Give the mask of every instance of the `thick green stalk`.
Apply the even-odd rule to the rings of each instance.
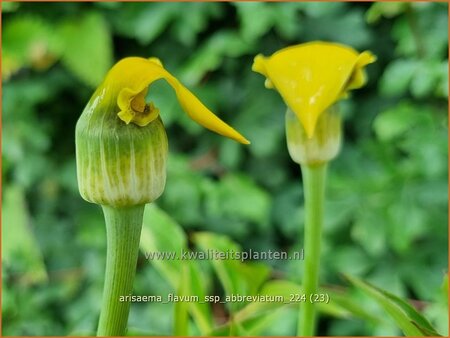
[[[107,232],[107,254],[105,278],[102,306],[97,334],[97,336],[125,336],[127,325],[130,306],[130,302],[126,301],[120,301],[120,296],[128,296],[132,293],[138,255],[140,237],[142,226],[145,204],[131,207],[118,208],[103,206]]]
[[[305,254],[303,280],[303,291],[306,296],[306,301],[301,304],[299,312],[298,333],[299,336],[314,336],[316,324],[316,304],[310,303],[310,294],[317,293],[319,274],[322,225],[323,225],[324,199],[327,164],[326,162],[318,165],[302,165],[302,172],[304,188],[306,216],[304,234],[305,238],[304,245]]]

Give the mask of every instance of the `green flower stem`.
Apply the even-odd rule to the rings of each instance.
[[[305,238],[304,245],[305,255],[303,279],[303,291],[306,296],[306,301],[301,304],[299,312],[298,333],[299,336],[314,336],[316,324],[316,305],[310,302],[310,295],[317,292],[319,272],[322,227],[323,223],[324,201],[327,162],[316,165],[302,165],[302,172],[304,188],[306,216],[305,225]]]
[[[120,302],[120,296],[126,296],[132,293],[138,255],[140,236],[142,227],[145,204],[131,207],[118,208],[103,206],[107,232],[107,254],[105,280],[103,298],[97,336],[125,336],[127,325],[130,306],[130,302]]]

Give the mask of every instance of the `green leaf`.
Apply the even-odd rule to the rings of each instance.
[[[224,289],[227,296],[236,295],[255,295],[264,281],[268,278],[270,271],[269,267],[260,263],[244,263],[238,260],[228,259],[213,259],[211,263]],[[195,234],[193,239],[196,245],[202,250],[208,253],[209,252],[221,253],[231,255],[232,252],[237,253],[241,252],[241,248],[237,244],[233,242],[226,236],[203,232]],[[238,309],[243,307],[248,302],[229,302],[231,312],[235,312]]]
[[[58,42],[54,29],[50,23],[37,16],[27,15],[22,15],[6,21],[2,35],[2,42],[3,46],[2,55],[3,60],[2,65],[2,76],[5,80],[22,67],[33,67],[37,69],[46,69],[54,63],[59,55],[58,50]]]
[[[444,336],[448,336],[449,323],[448,312],[449,314],[448,303],[448,272],[444,276],[442,283],[441,290],[434,295],[434,301],[429,303],[424,310],[427,316],[434,325],[436,331],[441,332]],[[429,288],[429,282],[427,279],[427,285]]]
[[[7,1],[9,2],[2,2],[1,5],[1,9],[2,13],[14,12],[15,11],[19,8],[20,4],[19,2]]]
[[[208,279],[202,272],[196,261],[184,261],[180,260],[182,251],[187,251],[187,239],[181,227],[163,211],[154,204],[148,204],[146,208],[144,215],[143,227],[141,235],[140,247],[148,256],[148,253],[176,253],[179,259],[155,259],[150,262],[169,283],[172,288],[183,295],[189,296],[194,295],[198,296],[200,300],[204,299],[207,293]],[[201,332],[205,334],[211,330],[212,324],[212,318],[210,309],[208,304],[200,302],[188,302],[189,310]],[[182,315],[186,309],[180,305],[174,307],[179,320],[184,320]]]
[[[159,36],[164,30],[176,14],[177,10],[176,4],[172,3],[128,3],[126,7],[122,10],[116,11],[114,16],[111,19],[114,25],[115,30],[120,34],[137,40],[143,45],[147,45]]]
[[[348,318],[353,317],[362,318],[373,323],[381,321],[366,310],[353,301],[348,293],[342,290],[337,290],[330,288],[320,288],[320,293],[328,294],[329,298],[329,302],[321,302],[317,304],[319,312],[341,318]],[[273,280],[264,284],[259,293],[260,295],[275,296],[282,296],[284,299],[283,303],[257,302],[250,304],[236,315],[236,318],[245,318],[253,316],[254,313],[264,311],[271,311],[274,307],[282,305],[297,305],[298,303],[292,301],[292,295],[300,294],[304,293],[302,287],[296,283],[284,280]]]
[[[184,11],[174,10],[177,15],[174,21],[174,32],[180,42],[186,46],[192,47],[196,41],[199,34],[207,29],[209,22],[212,18],[216,18],[222,14],[220,8],[221,4],[213,2],[207,3],[195,2],[184,3]],[[189,13],[189,15],[185,15],[184,13]],[[185,28],[189,26],[189,30]]]
[[[240,28],[243,38],[250,43],[254,42],[268,31],[273,26],[274,16],[274,11],[273,4],[270,4],[262,2],[234,2],[233,4],[237,9],[241,26]]]
[[[283,152],[287,153],[286,149],[280,151],[280,144],[285,143],[284,114],[286,107],[283,101],[275,91],[268,91],[264,88],[263,81],[258,74],[249,74],[243,86],[245,90],[243,94],[245,98],[241,105],[241,112],[237,118],[236,124],[243,130],[245,130],[246,135],[252,142],[252,146],[247,150],[256,158],[273,158]],[[254,164],[259,170],[264,171],[265,182],[269,181],[274,175],[274,168],[260,167],[259,163]],[[274,164],[274,167],[279,167]]]
[[[333,2],[327,3],[327,6],[323,6],[323,4],[318,2],[302,2],[301,6],[306,14],[311,17],[318,18],[326,16],[335,16],[341,14],[347,8],[347,4],[342,3],[338,2]]]
[[[325,6],[319,2],[303,2],[307,7],[307,11],[310,16],[305,18],[304,23],[304,32],[309,32],[309,37],[308,41],[314,40],[329,41],[346,44],[358,49],[366,47],[368,41],[372,40],[371,34],[364,19],[362,9],[349,6],[348,3],[331,2]]]
[[[270,202],[268,194],[258,186],[249,177],[242,175],[238,175],[228,174],[222,178],[218,185],[210,186],[208,193],[208,198],[205,202],[208,213],[211,217],[241,220],[250,222],[254,222],[263,226],[268,225]]]
[[[298,307],[302,303],[292,302],[292,295],[302,294],[302,287],[295,283],[284,280],[274,280],[266,282],[258,292],[259,296],[271,298],[276,301],[254,301],[248,304],[234,315],[231,321],[226,324],[215,329],[212,333],[214,335],[227,335],[231,330],[231,325],[237,325],[245,329],[248,334],[255,336],[260,334],[262,330],[269,326],[273,320],[277,317],[282,309],[289,307]],[[380,319],[375,317],[352,300],[348,293],[327,288],[324,288],[319,292],[328,293],[330,300],[328,303],[318,303],[318,309],[321,313],[340,318],[348,318],[355,317],[364,319],[375,324],[380,322]],[[281,297],[283,301],[276,300]]]
[[[169,152],[168,165],[167,169],[168,175],[171,179],[167,181],[164,193],[162,197],[162,204],[164,208],[171,211],[171,216],[175,219],[183,222],[183,226],[187,227],[192,224],[201,224],[204,218],[202,214],[202,187],[208,179],[203,176],[199,173],[191,169],[189,160],[187,156],[178,154],[174,152]]]
[[[449,80],[448,63],[449,65],[448,59],[441,63],[440,68],[440,72],[442,75],[440,83],[438,87],[437,94],[437,95],[441,97],[448,98],[449,86]]]
[[[375,23],[379,21],[381,17],[392,18],[401,14],[405,12],[410,5],[410,4],[403,2],[378,2],[374,3],[366,13],[366,19],[369,24]]]
[[[423,61],[419,63],[411,81],[410,90],[413,95],[418,98],[424,98],[428,97],[432,95],[439,82],[441,75],[440,70],[440,66],[438,62]]]
[[[305,3],[295,2],[281,2],[279,3],[273,4],[272,11],[274,12],[273,17],[275,24],[275,28],[283,38],[291,40],[295,40],[295,37],[302,33],[302,26],[298,24],[298,17],[300,13],[300,8]],[[328,3],[331,5],[333,3]]]
[[[400,55],[438,60],[445,56],[448,44],[448,36],[442,32],[448,30],[448,4],[442,3],[430,3],[409,3],[410,10],[404,15],[395,20],[391,32],[392,37],[396,43],[396,53]]]
[[[410,248],[414,243],[425,235],[428,230],[427,216],[423,206],[414,204],[409,197],[401,196],[399,201],[400,203],[392,205],[388,210],[389,219],[391,224],[387,228],[388,241],[397,252],[407,253]],[[408,225],[405,229],[405,220],[408,219]]]
[[[393,39],[397,41],[395,48],[395,54],[399,55],[411,57],[417,57],[418,51],[418,47],[414,36],[411,30],[410,24],[406,16],[401,16],[395,21],[394,21],[391,33]]]
[[[416,111],[416,107],[407,102],[403,102],[379,114],[376,118],[373,125],[378,138],[382,141],[386,142],[391,141],[400,136],[408,131],[422,119],[422,114]]]
[[[151,253],[174,253],[179,256],[182,250],[187,250],[187,238],[180,226],[163,211],[154,204],[148,204],[144,213],[143,226],[141,236],[140,247],[146,254]],[[178,259],[169,259],[154,259],[150,261],[155,267],[169,282],[174,289],[178,289],[178,283],[182,269],[182,262]]]
[[[371,285],[355,277],[345,275],[346,278],[355,286],[376,301],[391,317],[407,336],[440,336],[434,329],[425,317],[424,317],[405,301],[398,297],[385,291]]]
[[[238,57],[252,50],[253,46],[245,41],[241,36],[234,31],[230,30],[222,30],[213,35],[207,40],[203,44],[192,56],[183,67],[180,77],[185,84],[190,86],[199,83],[200,81],[207,72],[215,70],[221,66],[225,57]]]
[[[377,325],[381,323],[383,319],[376,316],[368,309],[363,306],[359,305],[356,301],[348,291],[349,290],[342,290],[330,288],[322,288],[321,292],[329,294],[330,300],[329,304],[320,303],[317,308],[325,313],[326,313],[336,317],[345,318],[360,318],[369,323]]]
[[[284,300],[280,302],[276,301],[255,301],[250,303],[236,313],[229,322],[215,329],[211,334],[218,336],[230,335],[232,330],[232,325],[240,327],[242,331],[246,331],[247,335],[257,335],[275,319],[278,314],[278,310],[289,305]],[[258,293],[259,296],[284,296],[285,300],[288,301],[288,293],[292,290],[291,286],[296,284],[285,281],[268,281]]]
[[[103,16],[93,12],[89,12],[80,18],[64,21],[60,29],[61,39],[64,43],[62,50],[62,61],[69,69],[76,76],[82,81],[92,87],[98,86],[108,71],[112,64],[112,43],[109,28]]]
[[[379,225],[379,214],[375,211],[364,209],[354,215],[355,219],[351,231],[351,235],[355,242],[360,244],[368,253],[371,257],[378,257],[384,253],[386,238],[386,232],[385,227]]]
[[[193,302],[189,303],[189,310],[202,335],[207,335],[211,330],[213,326],[213,319],[211,307],[208,303],[200,301],[201,302]],[[189,276],[190,280],[189,285],[189,295],[194,295],[198,296],[200,300],[204,300],[207,295],[208,285],[208,277],[201,270],[198,262],[194,261],[188,261],[189,269]],[[183,283],[184,281],[183,279],[179,280]]]
[[[279,314],[278,311],[273,311],[264,315],[255,315],[255,317],[244,321],[231,321],[221,326],[217,327],[207,335],[214,336],[235,336],[239,333],[245,336],[254,336],[259,335],[260,332],[274,321]]]
[[[367,272],[373,265],[373,260],[371,260],[363,250],[357,246],[353,245],[347,245],[349,246],[344,246],[337,252],[332,256],[333,264],[333,268],[338,274],[339,272],[352,274],[361,275]],[[350,260],[353,264],[347,264]]]
[[[14,272],[19,274],[19,281],[26,283],[39,283],[46,282],[48,278],[41,250],[37,241],[30,227],[30,221],[23,191],[18,185],[11,185],[4,188],[3,194],[2,217],[2,259],[4,266],[13,269]]]
[[[387,96],[394,96],[401,95],[405,94],[408,90],[411,81],[415,73],[418,65],[417,61],[410,59],[399,59],[390,63],[386,68],[380,80],[380,92]]]

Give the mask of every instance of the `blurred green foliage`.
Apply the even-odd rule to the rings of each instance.
[[[77,190],[74,150],[74,125],[93,91],[114,61],[129,55],[160,57],[166,68],[186,84],[217,114],[253,141],[248,148],[205,131],[183,115],[169,86],[158,82],[152,86],[151,98],[161,110],[171,146],[166,191],[156,203],[160,209],[155,221],[171,229],[181,223],[186,233],[177,231],[181,246],[195,244],[202,248],[232,243],[245,249],[294,251],[302,247],[303,199],[299,168],[289,159],[284,139],[284,104],[277,93],[263,88],[264,79],[251,71],[252,58],[259,53],[270,54],[287,45],[319,39],[345,43],[359,50],[369,49],[378,56],[378,62],[368,67],[369,84],[340,105],[345,119],[345,144],[339,157],[332,163],[328,183],[325,232],[321,279],[326,286],[345,288],[345,296],[334,295],[334,308],[325,307],[319,328],[319,335],[396,335],[401,333],[393,321],[369,321],[367,317],[384,317],[382,308],[340,278],[342,273],[358,276],[395,295],[412,300],[441,334],[448,334],[448,305],[441,286],[448,265],[447,190],[448,11],[446,3],[258,3],[22,3],[2,2],[2,70],[3,86],[2,145],[3,211],[2,215],[3,335],[46,335],[93,334],[100,307],[106,244],[101,208],[82,201]],[[261,279],[281,278],[286,281],[269,281],[264,288],[268,294],[292,289],[301,278],[299,261],[273,261],[267,265],[207,266],[195,263],[185,268],[157,266],[140,257],[134,293],[162,295],[178,290],[183,269],[190,271],[194,293],[218,294],[239,288],[255,293]],[[208,332],[215,323],[224,324],[230,311],[237,317],[235,327],[225,327],[215,333],[254,332],[265,334],[294,335],[297,309],[288,306],[270,314],[277,318],[268,326],[257,320],[267,304],[250,304],[257,315],[249,317],[247,308],[190,308],[198,333]],[[130,334],[173,334],[174,304],[133,304],[130,319]],[[220,283],[226,269],[248,271],[251,281],[237,280],[227,286]],[[166,250],[175,243],[161,241]],[[153,248],[146,240],[143,248]]]

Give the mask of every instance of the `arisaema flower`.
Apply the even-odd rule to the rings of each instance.
[[[252,69],[256,72],[260,73],[267,78],[265,84],[267,88],[275,88],[280,94],[288,106],[297,116],[309,138],[313,136],[320,115],[341,98],[345,98],[350,90],[362,87],[366,81],[364,67],[375,61],[374,55],[367,51],[359,53],[349,47],[334,43],[322,42],[310,42],[289,47],[278,51],[268,58],[261,55],[256,56]]]
[[[363,67],[375,61],[375,57],[369,52],[358,53],[354,49],[339,44],[322,42],[312,42],[289,47],[281,50],[266,58],[260,55],[256,56],[253,66],[253,70],[264,75],[266,79],[266,87],[276,89],[283,98],[288,107],[286,114],[286,131],[288,150],[293,160],[301,165],[302,170],[305,204],[304,243],[305,251],[309,253],[304,260],[302,286],[303,292],[308,295],[317,293],[319,282],[321,241],[323,223],[326,175],[328,162],[338,154],[341,140],[341,122],[335,102],[347,96],[350,90],[362,87],[367,82]],[[300,307],[298,325],[298,336],[307,337],[314,336],[316,323],[316,304],[307,302]]]
[[[159,114],[160,110],[151,102],[147,103],[146,99],[151,83],[164,78],[174,90],[181,107],[191,119],[210,130],[244,144],[250,143],[247,139],[215,115],[191,92],[163,67],[160,61],[155,58],[148,59],[136,57],[130,57],[121,60],[109,71],[103,82],[97,89],[81,115],[76,127],[77,168],[80,193],[87,200],[98,204],[119,207],[149,203],[158,197],[163,191],[166,177],[165,168],[168,147],[166,133]]]
[[[245,144],[249,143],[243,136],[216,116],[207,108],[196,97],[162,66],[161,62],[154,58],[148,59],[132,57],[121,60],[110,70],[102,84],[98,87],[78,120],[76,128],[76,153],[78,182],[80,193],[85,200],[101,205],[105,216],[107,240],[107,254],[104,292],[97,336],[125,336],[130,303],[120,301],[118,296],[132,293],[145,205],[153,201],[161,195],[165,187],[168,146],[165,128],[159,115],[160,111],[152,102],[146,103],[150,84],[160,79],[165,79],[174,90],[178,101],[189,117],[201,125],[219,134]]]

